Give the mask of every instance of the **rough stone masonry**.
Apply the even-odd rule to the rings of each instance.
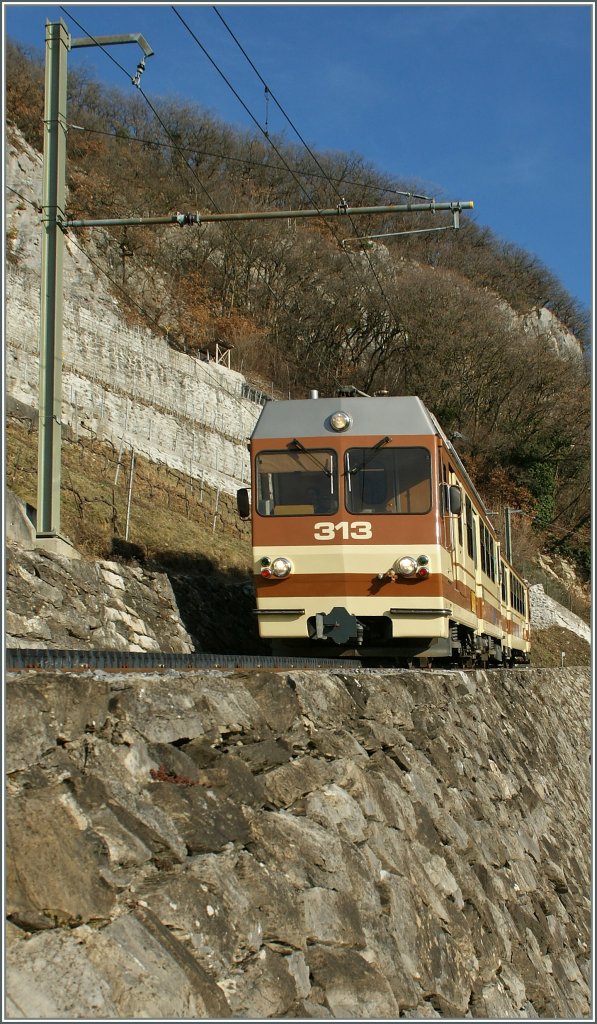
[[[7,738],[6,1011],[8,1019],[240,1019],[521,1018],[592,1019],[590,982],[590,673],[589,669],[493,671],[224,672],[135,674],[37,672],[9,673],[6,684]]]

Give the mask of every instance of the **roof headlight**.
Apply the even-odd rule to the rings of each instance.
[[[337,432],[342,432],[348,429],[351,423],[351,417],[346,413],[341,411],[337,411],[330,416],[329,422],[332,429]]]

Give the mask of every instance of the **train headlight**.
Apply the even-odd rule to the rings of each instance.
[[[416,574],[418,568],[417,561],[410,556],[405,556],[395,561],[393,569],[400,575],[406,577],[411,577]]]
[[[344,432],[351,424],[351,417],[345,412],[338,411],[332,414],[329,421],[330,425],[335,432]]]
[[[271,564],[271,573],[278,579],[287,577],[292,572],[292,564],[286,557],[276,557]]]

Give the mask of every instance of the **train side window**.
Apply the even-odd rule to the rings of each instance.
[[[501,592],[501,596],[502,600],[506,605],[508,602],[508,574],[504,563],[500,561],[500,570]]]
[[[259,453],[256,458],[255,471],[257,513],[262,516],[332,514],[338,511],[338,478],[336,453],[326,449],[302,450],[298,451],[272,451]]]
[[[461,549],[463,545],[463,531],[462,514],[463,508],[462,491],[457,483],[454,483],[456,476],[453,466],[450,463],[449,468],[449,479],[453,482],[452,485],[458,487],[460,491],[460,505],[455,509],[454,492],[452,492],[450,499],[450,507],[457,517],[458,544]]]
[[[457,485],[450,485],[444,482],[440,487],[441,515],[449,515],[460,516],[462,509],[462,493],[461,488]]]
[[[477,561],[476,553],[475,534],[472,504],[469,497],[465,497],[465,518],[467,545],[467,551],[470,558],[473,559],[475,566]]]
[[[480,527],[481,565],[482,570],[491,580],[495,582],[495,545],[490,533],[485,524],[481,522]]]
[[[523,584],[510,572],[511,602],[513,608],[522,615],[526,617],[527,610],[526,599],[526,592]]]

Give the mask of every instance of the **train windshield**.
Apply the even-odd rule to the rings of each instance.
[[[357,514],[425,514],[431,510],[432,495],[431,480],[431,456],[427,449],[418,447],[378,448],[352,448],[347,451],[345,482],[347,511]]]
[[[263,516],[332,514],[338,511],[338,475],[336,454],[332,450],[318,449],[307,449],[302,446],[299,451],[263,452],[256,457],[257,512]]]

